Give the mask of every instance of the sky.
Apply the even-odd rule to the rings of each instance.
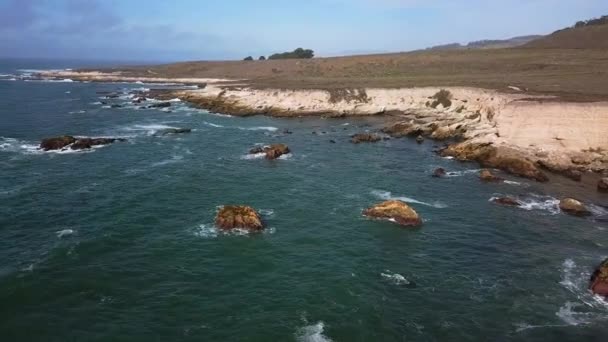
[[[608,0],[306,0],[300,1],[284,0],[5,0],[0,0],[0,57],[61,58],[105,60],[162,61],[241,59],[248,55],[257,56],[292,50],[298,47],[313,49],[319,57],[354,54],[409,51],[452,42],[466,43],[474,40],[508,38],[521,35],[546,34],[573,24],[577,21],[608,14]]]

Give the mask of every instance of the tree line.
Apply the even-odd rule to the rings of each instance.
[[[314,51],[310,49],[298,48],[290,52],[277,53],[272,55],[268,57],[268,60],[287,59],[310,59],[314,57]],[[255,59],[251,56],[249,56],[244,59],[246,61],[252,61]],[[257,60],[266,60],[266,56],[260,56]]]

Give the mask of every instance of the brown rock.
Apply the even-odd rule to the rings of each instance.
[[[443,127],[443,126],[435,129],[431,135],[431,138],[437,140],[446,140],[452,137],[454,132],[447,127]]]
[[[264,227],[261,218],[257,211],[250,207],[246,206],[223,206],[218,212],[216,218],[216,226],[221,229],[229,230],[234,229],[244,229],[252,231],[261,231]]]
[[[590,212],[583,203],[577,200],[570,198],[565,198],[560,201],[559,206],[562,211],[568,214],[576,216],[588,216],[592,214]]]
[[[608,178],[604,178],[600,179],[597,186],[598,190],[598,191],[603,192],[608,192]]]
[[[601,296],[608,297],[608,259],[607,259],[601,263],[592,275],[590,281],[590,289],[593,293]]]
[[[508,206],[519,206],[520,204],[520,202],[513,198],[509,197],[500,197],[492,200],[492,202],[503,205]]]
[[[480,172],[480,179],[485,182],[502,182],[504,179],[494,175],[490,170],[486,169],[485,169]]]
[[[365,210],[364,209],[363,215],[373,218],[393,221],[403,226],[418,226],[422,224],[422,220],[416,211],[403,202],[395,200],[391,200],[379,204]]]
[[[249,152],[251,154],[266,153],[266,159],[272,160],[276,159],[285,154],[291,153],[288,146],[284,144],[273,144],[271,145],[262,147],[260,146],[252,148]]]
[[[419,135],[418,128],[412,124],[407,122],[400,122],[384,128],[382,132],[390,135],[394,137],[403,137],[411,135]]]
[[[40,148],[46,151],[53,150],[59,150],[64,148],[76,142],[76,139],[72,136],[65,135],[67,136],[62,136],[58,137],[43,139],[40,145]]]
[[[437,178],[441,178],[446,176],[446,170],[443,168],[437,168],[433,173],[432,177]]]
[[[451,156],[461,161],[477,161],[484,167],[500,169],[512,174],[519,176],[536,180],[540,182],[548,181],[548,177],[542,172],[536,164],[527,158],[520,152],[511,148],[502,146],[496,147],[490,143],[482,144],[475,144],[467,142],[449,146],[441,152],[441,156]]]
[[[352,137],[351,142],[355,144],[357,144],[365,142],[370,142],[372,143],[377,142],[381,140],[381,139],[382,138],[375,134],[364,133],[360,133],[353,136]]]

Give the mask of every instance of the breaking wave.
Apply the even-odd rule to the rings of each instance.
[[[379,190],[374,190],[370,193],[375,196],[383,200],[399,200],[408,203],[412,203],[419,204],[431,207],[441,209],[449,207],[445,204],[437,201],[432,203],[425,202],[421,201],[411,198],[403,196],[393,196],[391,192]]]
[[[394,273],[389,270],[387,270],[381,274],[382,277],[388,280],[392,283],[396,285],[410,285],[411,283],[410,281],[403,276],[397,273]]]
[[[319,322],[315,324],[307,326],[301,328],[297,330],[296,337],[297,341],[306,342],[331,342],[332,340],[328,337],[323,334],[324,332],[325,326],[324,322]]]

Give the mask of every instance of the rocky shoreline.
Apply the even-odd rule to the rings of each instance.
[[[339,89],[321,90],[257,89],[225,79],[171,79],[122,77],[119,73],[83,72],[72,71],[62,72],[53,71],[41,75],[60,79],[68,77],[81,81],[174,82],[199,85],[199,89],[156,89],[141,93],[140,98],[153,98],[163,101],[177,98],[199,108],[214,112],[236,116],[266,115],[277,117],[304,117],[309,116],[340,117],[377,115],[386,118],[385,128],[380,132],[393,138],[412,137],[421,143],[427,138],[444,143],[438,151],[442,156],[464,161],[478,162],[483,167],[500,169],[508,173],[542,182],[549,180],[547,173],[559,174],[578,182],[586,175],[606,176],[608,171],[608,136],[604,133],[608,128],[608,102],[580,103],[559,102],[548,96],[531,96],[523,92],[511,93],[465,87],[388,89]],[[597,190],[606,188],[600,179]]]

